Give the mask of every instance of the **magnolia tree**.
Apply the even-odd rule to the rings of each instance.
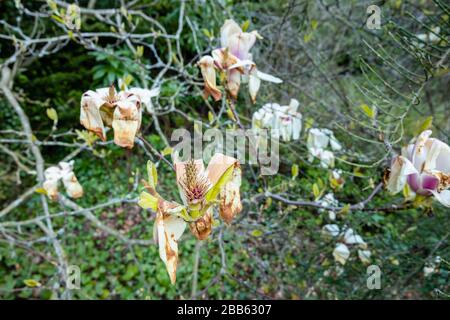
[[[68,271],[73,264],[83,267],[83,262],[72,257],[65,248],[69,225],[64,218],[81,217],[95,230],[115,239],[129,251],[139,268],[125,273],[125,280],[139,271],[143,279],[152,279],[164,267],[172,287],[185,291],[185,283],[190,282],[191,298],[207,297],[208,289],[231,281],[260,297],[283,298],[286,290],[309,297],[315,295],[323,277],[343,277],[348,264],[365,266],[382,261],[383,254],[371,224],[360,217],[371,213],[377,225],[389,213],[405,210],[445,210],[450,206],[450,147],[445,143],[448,121],[435,127],[441,140],[431,137],[432,118],[419,119],[414,109],[430,80],[445,75],[448,46],[441,27],[427,28],[428,33],[418,33],[415,26],[401,20],[386,27],[385,34],[364,30],[355,35],[364,50],[342,38],[341,44],[356,56],[366,55],[358,63],[341,61],[330,66],[324,55],[341,50],[325,28],[320,32],[319,20],[338,23],[339,29],[357,30],[362,23],[350,13],[343,15],[339,5],[307,4],[289,4],[285,14],[274,16],[267,12],[252,16],[261,31],[247,31],[251,25],[236,8],[234,20],[225,15],[210,25],[195,18],[203,8],[216,8],[217,4],[181,1],[176,6],[177,22],[166,26],[164,20],[147,8],[153,5],[146,1],[121,2],[121,7],[101,8],[92,0],[86,7],[73,3],[51,0],[32,4],[17,0],[5,7],[16,11],[19,18],[1,17],[0,38],[7,48],[0,58],[2,103],[15,120],[1,129],[0,150],[16,168],[16,184],[25,187],[21,195],[7,202],[0,212],[0,236],[9,246],[31,250],[40,256],[41,243],[56,270],[56,277],[26,280],[25,286],[34,288],[49,287],[55,298],[73,298]],[[69,45],[95,57],[92,82],[83,80],[78,92],[58,92],[72,108],[67,116],[46,102],[34,100],[32,93],[21,89],[22,74],[39,59],[52,59],[63,53]],[[301,288],[261,287],[257,281],[244,281],[229,264],[241,265],[239,259],[229,259],[238,246],[223,239],[237,240],[264,279],[270,279],[272,270],[301,268],[294,258],[306,249],[313,264],[328,268],[314,282],[302,284]],[[179,156],[177,142],[171,134],[178,129],[185,129],[189,136],[187,146],[197,146],[200,127],[216,130],[221,137],[206,147],[213,151],[211,157],[195,153]],[[127,215],[138,212],[140,226],[150,232],[131,233],[108,223],[100,211],[123,207]],[[208,265],[219,272],[199,287],[199,268],[202,249],[212,255]],[[45,132],[28,109],[35,104],[43,104],[52,128]],[[273,149],[280,166],[268,175],[262,168],[266,164],[258,151]],[[148,246],[156,246],[161,261],[151,260],[156,269],[142,268],[143,258],[136,252],[157,252]],[[308,24],[298,38],[299,22],[294,18],[307,11],[309,5],[319,16],[306,20]],[[282,263],[269,272],[264,256],[283,255]],[[108,180],[107,192],[101,188],[103,181],[92,181],[89,171],[101,171],[101,180]],[[102,167],[109,161],[122,177],[112,180],[112,173]],[[23,216],[21,210],[33,198],[33,216]],[[349,12],[364,8],[362,4],[345,5]],[[420,123],[407,127],[410,115]],[[192,278],[185,271],[192,258]],[[384,49],[378,41],[385,36],[388,40]],[[405,147],[400,147],[415,134],[419,134]],[[30,25],[22,30],[21,20],[26,20]],[[247,161],[254,151],[257,162]],[[399,43],[404,50],[400,55],[396,50]],[[350,72],[357,81],[347,81]],[[237,136],[241,138],[237,147],[233,139]],[[194,240],[193,250],[186,243]],[[245,84],[249,93],[241,92]],[[413,30],[405,35],[406,26]],[[24,228],[30,237],[22,236]]]

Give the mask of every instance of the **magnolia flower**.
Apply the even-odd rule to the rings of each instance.
[[[321,206],[328,207],[338,207],[339,205],[339,201],[336,199],[335,198],[333,193],[328,193],[322,197],[318,202]],[[330,220],[334,220],[336,219],[336,215],[334,211],[335,210],[328,210],[328,212]],[[320,207],[319,212],[324,212],[324,209]]]
[[[333,252],[333,255],[335,260],[343,265],[345,265],[346,262],[350,255],[350,252],[348,248],[345,244],[339,243],[338,243],[335,248]]]
[[[204,95],[206,99],[210,95],[217,101],[221,99],[222,92],[216,87],[216,69],[225,73],[226,83],[226,88],[232,98],[236,99],[239,91],[242,76],[248,78],[249,93],[254,104],[259,89],[261,80],[277,83],[282,83],[281,79],[275,77],[257,70],[256,65],[252,60],[250,50],[258,39],[262,39],[257,31],[247,32],[243,32],[239,25],[234,20],[226,20],[221,29],[221,48],[212,51],[212,56],[207,55],[201,58],[198,64],[200,67],[205,84]]]
[[[57,166],[53,166],[46,169],[44,173],[45,179],[43,186],[48,196],[52,200],[56,200],[58,196],[58,184],[61,179],[69,197],[74,198],[80,198],[83,194],[83,190],[74,173],[73,172],[73,166],[74,162],[73,160],[69,162],[60,162]]]
[[[402,150],[402,155],[398,156],[394,158],[391,166],[389,179],[387,182],[387,188],[393,195],[402,191],[406,184],[416,194],[424,196],[429,196],[433,195],[439,202],[445,206],[450,207],[450,190],[448,190],[450,186],[450,147],[443,142],[435,138],[430,138],[432,131],[428,130],[423,132],[416,138],[415,142],[410,144]]]
[[[156,94],[149,90],[137,88],[132,88],[127,91],[121,91],[117,93],[113,85],[112,87],[98,89],[95,91],[90,90],[84,93],[81,100],[80,123],[87,129],[99,136],[101,140],[106,141],[106,135],[105,126],[114,128],[114,141],[117,145],[128,148],[133,148],[135,137],[140,127],[142,115],[141,106],[142,102],[149,104],[150,98]]]
[[[333,151],[338,151],[342,149],[342,147],[335,137],[332,131],[328,129],[311,128],[308,132],[307,143],[307,147],[309,152],[309,156],[308,161],[311,162],[316,158],[319,158],[321,167],[325,168],[334,167],[334,159],[335,159]],[[330,147],[332,151],[326,150]]]
[[[157,213],[155,225],[155,235],[159,246],[160,256],[165,264],[172,283],[176,282],[176,268],[178,260],[178,241],[188,224],[191,231],[198,240],[205,240],[211,232],[213,207],[218,206],[220,216],[226,223],[230,223],[236,214],[242,210],[240,196],[241,172],[239,162],[234,158],[217,153],[211,159],[206,170],[202,160],[191,160],[183,162],[178,161],[174,162],[178,187],[183,204],[168,201],[162,198],[156,191],[157,177],[156,168],[152,163],[148,163],[149,181],[144,184],[148,192],[141,192],[139,204],[143,209],[151,209]]]
[[[361,248],[365,249],[367,248],[367,244],[364,241],[361,236],[355,233],[353,229],[349,228],[345,231],[344,236],[344,242],[349,245],[357,245]]]
[[[300,103],[295,99],[291,99],[289,106],[281,106],[275,103],[270,103],[265,105],[254,113],[252,119],[252,128],[256,131],[261,128],[271,129],[272,136],[277,138],[281,136],[284,141],[297,140],[300,138],[300,134],[302,127],[302,115],[297,110]]]

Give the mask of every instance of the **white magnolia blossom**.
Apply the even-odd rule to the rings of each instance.
[[[151,114],[154,112],[154,107],[152,102],[152,98],[159,96],[160,92],[160,88],[158,87],[151,89],[145,89],[136,87],[128,88],[124,81],[120,78],[118,82],[119,83],[119,87],[123,91],[131,93],[136,95],[140,97],[142,103],[147,111]]]
[[[69,162],[60,162],[57,166],[53,166],[46,169],[44,173],[45,180],[43,186],[46,192],[48,197],[52,200],[56,200],[58,196],[58,184],[61,179],[66,190],[68,196],[72,198],[80,198],[83,194],[83,190],[74,173],[73,172],[73,168],[74,162],[73,160]]]
[[[339,243],[338,243],[335,248],[333,252],[333,255],[335,260],[343,265],[345,265],[346,262],[350,255],[350,252],[348,248],[345,244]]]
[[[307,143],[307,147],[309,154],[308,161],[311,162],[316,158],[319,158],[321,167],[325,168],[334,167],[334,161],[335,159],[333,151],[338,151],[342,149],[342,147],[335,137],[332,131],[328,129],[312,128],[308,131]]]
[[[127,91],[116,92],[114,86],[111,87],[98,89],[94,91],[90,90],[84,93],[81,100],[80,123],[87,129],[93,132],[97,135],[104,141],[106,140],[106,132],[105,127],[112,127],[114,132],[114,141],[117,145],[131,149],[134,145],[134,140],[141,124],[142,115],[141,104],[151,105],[151,97],[156,94],[156,90],[152,92],[146,89],[132,88]]]
[[[226,20],[220,31],[221,48],[213,50],[211,55],[203,56],[198,63],[205,83],[204,93],[204,97],[207,98],[211,95],[216,101],[220,100],[222,95],[221,91],[216,87],[216,70],[226,73],[226,87],[230,95],[235,99],[237,98],[242,78],[248,79],[249,92],[253,103],[256,101],[256,97],[260,87],[261,80],[276,83],[282,83],[281,79],[259,71],[253,61],[250,51],[257,39],[263,39],[256,31],[248,32],[244,32],[238,24],[232,20]]]
[[[417,137],[414,142],[410,144],[402,150],[402,155],[395,157],[392,162],[389,179],[387,183],[387,189],[393,194],[401,192],[404,188],[406,184],[413,193],[425,196],[432,196],[445,206],[450,207],[450,147],[443,142],[435,138],[430,138],[432,131],[426,130]]]
[[[344,240],[346,244],[351,245],[358,245],[359,247],[364,249],[367,248],[367,245],[359,234],[356,234],[354,230],[351,228],[349,228],[345,231],[344,236]]]
[[[277,138],[281,137],[284,141],[299,140],[302,127],[302,115],[297,110],[300,103],[295,99],[291,99],[290,104],[286,106],[281,106],[276,103],[272,103],[266,104],[254,113],[252,119],[252,129],[257,132],[260,128],[270,129],[271,135]]]

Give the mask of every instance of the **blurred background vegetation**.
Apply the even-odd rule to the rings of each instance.
[[[200,73],[195,64],[202,55],[219,46],[219,30],[225,19],[232,18],[241,24],[248,20],[250,30],[258,30],[263,37],[252,51],[259,68],[285,80],[281,85],[264,84],[256,104],[252,105],[244,92],[238,99],[237,110],[245,125],[249,126],[253,112],[269,101],[287,105],[290,98],[299,99],[305,127],[328,127],[345,146],[335,165],[343,171],[344,187],[334,189],[329,180],[329,171],[307,161],[305,132],[300,141],[282,145],[279,174],[272,177],[259,176],[256,184],[245,165],[242,192],[244,210],[231,226],[221,232],[229,274],[217,277],[223,266],[217,231],[198,248],[198,280],[193,279],[196,260],[196,239],[186,231],[181,243],[176,286],[171,285],[156,245],[128,245],[99,229],[81,216],[63,216],[52,220],[69,262],[82,268],[81,289],[73,291],[74,299],[179,299],[183,298],[366,299],[449,299],[449,210],[435,202],[430,208],[420,203],[406,210],[377,210],[404,203],[403,195],[391,196],[384,192],[377,195],[366,209],[338,212],[336,220],[357,230],[372,250],[371,264],[379,265],[382,271],[381,290],[368,290],[366,268],[354,251],[343,268],[337,268],[332,253],[335,242],[321,235],[322,226],[331,222],[328,213],[312,208],[292,206],[270,199],[258,200],[254,197],[268,189],[299,199],[313,200],[318,198],[313,186],[319,186],[320,196],[332,192],[342,205],[363,201],[382,179],[384,170],[389,164],[388,143],[395,152],[424,128],[431,128],[435,136],[449,144],[450,122],[449,76],[448,68],[450,6],[441,0],[345,1],[334,0],[248,1],[217,0],[209,1],[192,0],[185,3],[184,24],[179,43],[182,58],[173,50],[173,65],[160,81],[162,91],[155,104],[161,129],[168,138],[174,129],[181,127],[193,129],[195,119],[211,124],[208,114],[221,106],[203,100]],[[103,50],[93,50],[73,39],[55,53],[28,60],[16,75],[14,89],[39,141],[53,141],[59,133],[58,140],[73,145],[87,142],[79,122],[80,99],[83,92],[128,78],[133,86],[152,85],[162,69],[147,67],[159,64],[153,52],[147,45],[141,54],[134,53],[122,40],[102,38],[95,44]],[[54,255],[49,241],[39,241],[41,231],[37,226],[29,225],[22,228],[0,228],[0,297],[4,299],[23,298],[47,299],[59,297]],[[76,174],[86,193],[76,204],[86,208],[120,197],[136,197],[140,190],[132,187],[144,174],[148,155],[138,148],[128,151],[113,144],[100,144],[95,140],[75,157]],[[133,239],[152,239],[154,215],[132,203],[123,203],[91,211],[106,225]],[[35,176],[19,170],[15,161],[7,154],[0,151],[0,207],[4,207],[36,183]],[[175,34],[179,28],[180,1],[133,1],[132,9],[141,11],[159,22],[169,34]],[[36,192],[22,205],[0,218],[0,222],[27,220],[42,214],[39,196]],[[18,14],[17,2],[36,12],[46,5],[45,1],[7,1],[0,1],[0,18],[14,25]],[[1,140],[10,139],[7,129],[20,130],[20,122],[8,102],[0,96]],[[160,193],[169,199],[178,199],[173,173],[165,163],[159,165]],[[155,130],[154,117],[143,114],[142,136],[161,152],[167,147],[164,140]],[[76,148],[59,145],[42,145],[41,150],[48,165],[57,163]],[[114,32],[113,27],[82,13],[82,32]],[[381,30],[366,29],[367,7],[376,3],[382,11]],[[78,6],[98,9],[119,8],[124,4],[115,0],[80,1]],[[39,31],[49,37],[62,33],[52,18],[40,22]],[[16,50],[10,40],[0,38],[0,64]],[[168,55],[166,39],[154,38],[151,44],[162,58]],[[421,41],[417,35],[429,33],[438,26],[440,30],[437,42]],[[33,28],[34,18],[24,15],[20,23],[26,33]],[[141,19],[133,33],[151,32],[152,26]],[[226,115],[212,119],[225,128],[234,124]],[[45,112],[53,107],[58,114],[57,128]],[[26,154],[27,145],[9,143],[8,148]],[[431,275],[425,276],[423,268],[432,264],[436,267]],[[52,213],[62,212],[57,202],[49,207]],[[291,167],[298,164],[298,177],[292,178]],[[6,25],[0,25],[0,34],[7,31]],[[376,118],[367,110],[376,110]],[[35,287],[30,279],[42,284]],[[174,49],[177,43],[169,39]]]

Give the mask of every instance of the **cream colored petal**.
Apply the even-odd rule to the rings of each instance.
[[[121,147],[130,148],[134,147],[134,140],[137,133],[140,127],[142,114],[140,107],[140,101],[138,97],[134,95],[130,95],[127,99],[117,102],[117,106],[114,112],[114,116],[113,120],[112,125],[114,132],[114,142]]]
[[[336,224],[326,224],[328,225],[324,225],[322,229],[322,233],[327,236],[337,237],[339,235],[340,231],[340,229],[338,225]]]
[[[160,93],[160,88],[158,87],[150,90],[148,89],[137,88],[135,87],[128,90],[126,91],[128,92],[136,95],[140,98],[141,102],[145,107],[147,111],[147,112],[152,113],[154,112],[152,103],[151,98],[157,97]]]
[[[350,228],[346,230],[344,234],[344,240],[346,244],[353,245],[357,245],[362,248],[364,249],[368,246],[367,245],[364,241],[361,236],[355,233],[355,231],[351,228]]]
[[[254,73],[250,73],[249,76],[249,91],[252,102],[253,103],[257,102],[256,101],[256,97],[258,92],[259,91],[261,82],[259,77],[255,74]]]
[[[204,89],[204,98],[207,99],[211,95],[215,101],[220,100],[222,95],[221,91],[217,88],[216,81],[216,73],[215,69],[214,60],[211,56],[205,56],[200,59],[199,64],[204,81],[205,88]]]
[[[223,48],[229,46],[229,40],[231,36],[236,35],[242,33],[242,29],[240,27],[235,21],[231,19],[227,19],[224,23],[220,30],[221,40],[221,45]]]
[[[99,94],[93,91],[89,91],[84,93],[81,100],[80,117],[80,123],[88,130],[93,132],[98,135],[101,140],[105,141],[106,139],[105,131],[100,109],[105,102],[99,95]]]
[[[418,172],[411,162],[403,156],[398,156],[394,158],[391,166],[390,171],[389,179],[386,186],[388,191],[392,194],[398,193],[402,191],[407,181],[407,176],[414,173],[418,173]]]
[[[160,259],[164,262],[172,284],[176,283],[176,272],[178,260],[178,241],[186,228],[186,222],[181,218],[171,215],[166,215],[161,211],[157,213],[156,225],[159,248]]]
[[[248,59],[250,50],[255,43],[257,38],[255,33],[240,32],[242,33],[234,33],[228,37],[227,46],[231,53],[238,58],[243,60]]]
[[[237,69],[232,69],[228,71],[227,82],[227,88],[231,96],[235,99],[237,99],[238,94],[240,86],[241,76],[241,72]]]
[[[345,265],[346,262],[350,255],[350,252],[348,248],[345,244],[340,243],[339,245],[338,243],[333,252],[333,255],[335,260],[343,265]]]
[[[71,173],[65,174],[62,178],[62,180],[67,192],[68,196],[75,199],[79,198],[83,196],[83,189],[73,172],[69,172]]]
[[[412,151],[412,159],[410,159],[416,169],[420,172],[421,172],[428,154],[429,148],[432,146],[428,143],[427,142],[433,131],[429,130],[425,130],[427,131],[422,132],[416,139],[413,150]]]
[[[57,200],[58,196],[58,179],[47,179],[49,180],[45,180],[43,184],[43,187],[49,199],[53,201]]]
[[[257,72],[257,76],[262,80],[268,82],[270,82],[278,84],[282,83],[284,81],[281,79],[266,73],[262,72],[258,70]]]

